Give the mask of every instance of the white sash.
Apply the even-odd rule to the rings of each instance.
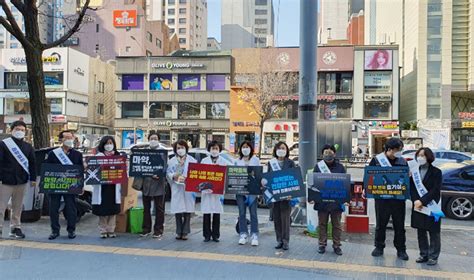
[[[281,169],[281,168],[279,164],[277,159],[276,158],[272,158],[274,159],[270,160],[270,165],[272,169],[272,171],[280,171]]]
[[[377,155],[376,158],[381,166],[384,167],[390,167],[392,166],[387,157],[385,154],[386,153],[381,153]]]
[[[428,193],[428,192],[422,181],[421,174],[419,170],[419,163],[415,160],[413,160],[408,162],[409,167],[412,174],[412,178],[414,182],[419,196],[422,197]],[[433,200],[428,203],[427,207],[423,206],[421,210],[415,209],[415,211],[422,213],[428,216],[434,216],[436,223],[440,217],[444,217],[444,214],[441,209],[441,199],[439,204]]]
[[[324,160],[322,160],[318,162],[318,167],[321,173],[331,173],[330,169],[329,168]]]
[[[10,152],[17,161],[22,167],[27,174],[30,175],[29,170],[29,161],[21,150],[11,137],[4,139],[3,141]]]
[[[53,150],[54,153],[62,165],[73,165],[73,163],[71,161],[64,152],[62,148],[61,147]]]

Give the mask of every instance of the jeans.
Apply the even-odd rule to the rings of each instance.
[[[239,228],[240,234],[247,234],[248,236],[248,228],[247,224],[246,215],[247,206],[245,200],[246,202],[246,196],[240,195],[236,195],[236,199],[239,211]],[[251,226],[251,233],[254,234],[258,234],[259,230],[258,228],[258,224],[257,207],[258,206],[257,199],[255,199],[252,204],[248,206],[250,214]]]

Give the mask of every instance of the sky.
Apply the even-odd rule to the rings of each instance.
[[[299,46],[299,1],[295,0],[273,0],[273,5],[275,20],[275,34],[276,46],[280,47],[285,46]],[[226,0],[208,0],[208,37],[215,37],[220,43],[221,31],[221,2]]]

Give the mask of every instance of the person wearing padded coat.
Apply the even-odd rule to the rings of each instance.
[[[291,221],[290,217],[291,213],[291,207],[290,200],[286,200],[282,201],[278,201],[273,203],[273,219],[277,242],[275,249],[289,250],[290,231],[290,227]],[[285,142],[280,142],[275,145],[273,152],[273,158],[268,164],[268,172],[288,169],[295,168],[295,162],[289,159],[289,148]]]
[[[319,231],[319,244],[318,253],[323,254],[325,253],[325,249],[327,245],[327,228],[329,217],[331,218],[332,228],[333,247],[334,251],[337,255],[342,255],[341,242],[342,227],[341,220],[343,209],[341,205],[335,202],[330,202],[326,203],[314,203],[314,210],[318,211]],[[331,173],[347,173],[344,167],[336,158],[336,148],[332,145],[325,145],[322,149],[322,154],[324,163]],[[314,173],[323,173],[317,163],[314,169]]]
[[[427,265],[436,265],[441,249],[441,239],[440,235],[441,225],[441,220],[435,221],[434,217],[425,215],[414,210],[416,209],[420,209],[424,206],[426,206],[432,201],[439,203],[441,199],[441,194],[442,174],[441,170],[432,165],[435,159],[433,152],[428,148],[420,148],[416,153],[415,157],[420,166],[419,168],[422,182],[428,192],[428,193],[421,197],[418,193],[413,179],[411,179],[411,199],[413,203],[413,206],[411,218],[411,227],[417,229],[418,241],[420,253],[420,257],[415,261],[418,263],[427,263]]]
[[[121,184],[102,184],[102,185],[93,185],[92,209],[92,213],[97,216],[99,216],[99,229],[101,238],[115,238],[116,236],[115,232],[116,222],[116,215],[120,213],[121,207]],[[116,144],[114,138],[111,136],[103,136],[97,148],[97,152],[96,156],[115,156],[120,154],[117,150]]]

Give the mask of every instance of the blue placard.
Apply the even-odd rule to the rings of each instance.
[[[293,199],[291,198],[306,197],[306,191],[304,185],[300,168],[290,168],[292,169],[287,169],[263,174],[262,184],[265,189],[264,194],[267,202],[272,202]]]
[[[325,203],[332,202],[336,202],[341,204],[345,202],[349,202],[350,198],[350,189],[351,185],[350,178],[350,174],[332,173],[313,173],[314,183],[314,187],[309,189],[308,194],[308,201],[314,200],[313,201]],[[313,194],[314,191],[319,192],[319,194]]]
[[[367,198],[382,199],[394,199],[403,200],[410,199],[410,185],[409,170],[408,166],[381,167],[379,166],[367,166],[364,171],[364,185],[366,196]]]

